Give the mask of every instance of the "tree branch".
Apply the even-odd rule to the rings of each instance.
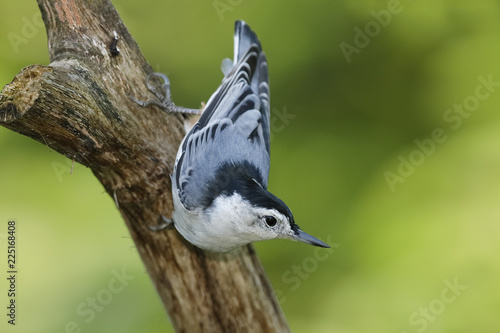
[[[0,125],[34,139],[90,168],[116,203],[128,227],[142,259],[177,331],[182,332],[256,332],[289,331],[285,318],[252,246],[247,246],[228,254],[207,253],[190,245],[173,229],[163,232],[151,232],[148,227],[157,224],[160,215],[171,216],[172,205],[170,177],[177,149],[184,134],[183,116],[176,114],[167,115],[155,107],[143,108],[134,103],[130,96],[143,100],[154,98],[145,86],[146,76],[153,71],[109,1],[62,0],[58,1],[38,0],[46,28],[51,62],[49,66],[32,65],[25,68],[0,93]],[[113,31],[117,31],[119,54],[110,49],[114,36]]]

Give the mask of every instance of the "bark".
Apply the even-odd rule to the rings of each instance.
[[[182,115],[166,113],[153,106],[144,108],[133,102],[130,96],[143,100],[155,98],[146,88],[146,77],[152,70],[111,3],[105,0],[38,0],[47,31],[50,62],[50,66],[32,65],[25,68],[0,93],[0,125],[34,139],[90,168],[116,203],[130,232],[150,276],[176,330],[182,332],[276,332],[289,331],[286,321],[263,269],[251,245],[229,254],[207,253],[190,245],[173,229],[161,232],[151,232],[148,227],[157,224],[161,214],[170,217],[172,208],[170,173],[173,167],[178,146],[184,134]],[[113,30],[119,36],[118,42],[114,41]],[[120,48],[118,55],[113,46]]]

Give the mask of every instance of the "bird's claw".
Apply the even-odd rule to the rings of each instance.
[[[157,100],[153,100],[141,101],[131,96],[129,97],[136,103],[143,107],[154,105],[169,113],[181,113],[197,115],[201,114],[202,110],[200,109],[193,109],[176,106],[173,102],[171,96],[170,86],[170,82],[168,78],[165,74],[153,72],[148,75],[146,81],[147,88],[157,97]],[[151,77],[154,76],[163,79],[164,83],[162,84],[163,94],[159,92],[156,88],[156,86],[151,83]]]
[[[174,223],[172,219],[169,219],[163,215],[161,215],[161,219],[162,221],[155,226],[148,226],[149,230],[157,232],[163,230],[167,228]]]

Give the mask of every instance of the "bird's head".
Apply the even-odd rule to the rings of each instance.
[[[260,190],[256,190],[247,200],[249,201],[251,206],[250,210],[253,212],[254,220],[261,232],[264,240],[269,239],[280,238],[293,240],[320,247],[329,247],[328,245],[316,238],[302,231],[295,222],[292,212],[286,204],[280,199],[271,193],[264,189],[260,188]]]
[[[229,249],[256,241],[276,239],[289,239],[320,247],[329,247],[327,244],[302,231],[295,222],[292,212],[283,201],[262,187],[257,181],[251,179],[239,181],[231,187],[231,192],[225,191],[214,200],[209,211],[211,217],[210,222],[213,239],[219,238],[219,245]]]

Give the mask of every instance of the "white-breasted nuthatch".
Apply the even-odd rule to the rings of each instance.
[[[208,101],[200,118],[184,138],[178,151],[173,173],[171,177],[174,206],[173,225],[185,239],[201,249],[218,252],[225,252],[251,242],[281,238],[294,240],[321,247],[330,247],[325,243],[302,231],[295,222],[292,213],[286,204],[267,190],[270,162],[270,113],[268,68],[266,57],[256,35],[245,22],[239,21],[235,22],[234,48],[234,63],[223,62],[224,78],[221,85]],[[168,111],[197,112],[175,106],[171,101],[168,78],[160,74],[165,81],[166,97],[161,103],[136,101],[143,105],[158,104]],[[164,218],[166,227],[172,221]]]

